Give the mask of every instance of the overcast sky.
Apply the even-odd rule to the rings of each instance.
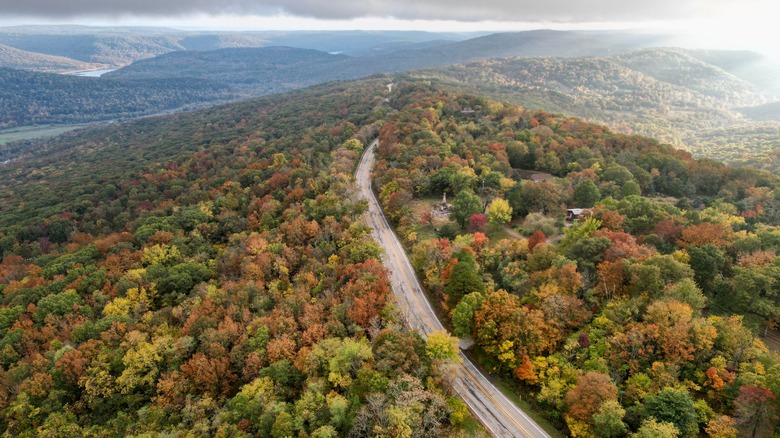
[[[494,30],[521,30],[535,28],[576,29],[616,29],[637,28],[688,33],[694,45],[731,48],[741,47],[767,51],[773,49],[780,37],[776,20],[780,15],[780,6],[776,0],[358,0],[34,0],[0,0],[0,24],[62,23],[152,25],[164,25],[176,27],[243,30],[300,29],[410,29],[439,31]]]

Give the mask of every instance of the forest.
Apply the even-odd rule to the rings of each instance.
[[[330,86],[188,114],[145,119],[30,145],[23,154],[0,168],[0,431],[5,436],[269,436],[273,437],[400,436],[479,436],[480,427],[443,382],[447,367],[457,350],[446,333],[425,339],[404,327],[392,302],[387,273],[378,259],[382,251],[359,218],[367,204],[351,198],[350,182],[362,147],[374,134],[384,103],[385,81]]]
[[[195,79],[159,79],[139,81],[122,81],[32,72],[0,67],[0,129],[22,126],[50,124],[67,124],[132,118],[192,107],[202,106],[206,102],[212,105],[220,101],[235,99],[239,94],[226,85]]]
[[[708,158],[734,165],[749,165],[776,172],[780,167],[776,158],[778,146],[771,136],[762,133],[778,131],[776,104],[776,91],[764,81],[749,74],[732,74],[728,68],[738,73],[734,66],[700,52],[673,48],[652,48],[631,51],[623,54],[586,58],[530,57],[495,59],[447,67],[410,72],[412,77],[443,81],[462,91],[549,112],[565,114],[608,126],[614,131],[626,134],[647,136],[689,151],[699,158]],[[711,60],[723,66],[707,63]]]
[[[699,437],[773,436],[777,424],[780,359],[758,336],[775,328],[780,314],[779,179],[771,174],[747,168],[732,168],[710,160],[696,160],[688,153],[647,138],[614,134],[602,126],[456,93],[429,83],[415,82],[399,90],[393,105],[397,110],[382,127],[374,177],[382,206],[404,241],[418,275],[454,334],[476,342],[471,355],[495,375],[499,376],[568,435],[578,437]],[[445,191],[452,205],[447,219],[430,213]],[[589,213],[570,223],[563,219],[567,208],[584,208]],[[517,177],[529,170],[553,176],[538,183]]]
[[[426,340],[405,327],[392,299],[388,274],[379,261],[382,249],[359,218],[367,205],[355,199],[353,172],[364,145],[379,137],[374,187],[433,303],[455,336],[475,340],[469,354],[566,435],[581,437],[771,437],[777,425],[780,358],[759,336],[774,329],[780,315],[780,178],[760,170],[728,167],[644,137],[615,134],[602,126],[466,94],[430,81],[378,75],[367,80],[337,83],[183,114],[137,120],[0,150],[10,161],[0,167],[0,426],[7,436],[144,436],[169,435],[307,437],[364,436],[480,436],[484,433],[446,383],[448,366],[457,354],[454,337],[441,333]],[[431,212],[445,192],[452,205],[446,218]],[[588,209],[574,222],[565,221],[566,208]],[[531,172],[550,174],[541,183],[521,178]]]

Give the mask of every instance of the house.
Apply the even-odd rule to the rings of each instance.
[[[567,209],[566,216],[566,221],[573,221],[586,218],[592,215],[592,209],[588,208],[573,208],[571,209]]]

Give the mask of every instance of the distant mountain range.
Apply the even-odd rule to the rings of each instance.
[[[751,148],[758,156],[771,152],[776,142],[768,140],[764,125],[779,118],[772,67],[764,58],[751,52],[690,50],[655,47],[669,42],[667,37],[624,32],[566,32],[545,30],[484,35],[464,40],[467,34],[435,34],[420,32],[334,32],[184,33],[171,29],[119,29],[109,32],[104,29],[88,34],[91,28],[59,27],[14,32],[0,28],[0,43],[13,42],[28,49],[40,49],[56,35],[59,43],[46,46],[46,50],[88,60],[134,62],[97,80],[78,78],[25,78],[25,72],[3,72],[0,79],[6,98],[5,126],[124,118],[292,90],[330,81],[354,79],[378,73],[400,73],[442,81],[468,91],[605,124],[621,132],[648,135],[695,152],[734,163],[753,162],[740,152]],[[281,43],[299,47],[255,47]]]
[[[535,56],[578,57],[622,53],[635,48],[648,46],[659,41],[660,37],[629,34],[595,34],[553,31],[531,31],[527,32],[493,34],[458,42],[430,44],[426,47],[361,57],[328,55],[324,53],[288,47],[237,48],[208,51],[185,51],[170,53],[137,62],[106,75],[115,79],[138,79],[188,77],[211,80],[246,89],[254,88],[255,93],[285,91],[329,80],[352,79],[378,73],[392,73],[424,68],[438,67],[475,61],[512,56]]]
[[[225,32],[185,31],[167,28],[131,27],[110,28],[82,26],[17,26],[13,27],[0,27],[0,44],[35,53],[65,57],[76,61],[117,66],[175,51],[202,51],[233,48],[283,46],[312,49],[327,52],[337,52],[353,56],[360,56],[384,54],[404,49],[425,48],[475,37],[486,33],[435,33],[412,31],[335,31],[324,32],[304,31]],[[1,56],[0,66],[11,67]]]

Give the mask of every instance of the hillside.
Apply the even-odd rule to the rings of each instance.
[[[762,105],[739,108],[737,110],[744,115],[756,121],[780,121],[780,102],[773,102]]]
[[[771,171],[780,167],[770,141],[750,142],[756,136],[750,133],[772,128],[766,117],[756,124],[747,119],[767,110],[759,108],[741,110],[774,100],[765,80],[760,80],[763,59],[749,52],[705,51],[645,47],[664,43],[664,38],[639,34],[541,31],[493,34],[461,41],[424,40],[437,34],[393,32],[292,32],[195,34],[183,36],[170,29],[152,29],[145,32],[124,31],[125,44],[159,38],[160,51],[179,50],[139,62],[105,75],[107,79],[134,79],[189,82],[190,78],[205,81],[207,90],[183,101],[206,104],[234,98],[283,92],[327,81],[361,78],[378,73],[411,71],[422,68],[444,68],[413,75],[444,79],[473,92],[522,104],[527,107],[563,113],[606,124],[620,132],[650,136],[707,157],[736,164],[751,162]],[[285,47],[247,47],[201,51],[183,49],[272,44],[279,41],[325,48],[340,47],[370,56],[353,57],[306,49]],[[150,114],[156,108],[175,108],[174,104],[149,103],[132,114]],[[112,36],[107,31],[90,36],[92,46]],[[106,119],[105,115],[84,113],[79,121]],[[63,34],[62,38],[85,38],[78,28]],[[29,42],[41,34],[9,34]],[[118,40],[104,47],[123,53]],[[495,60],[507,56],[523,56],[514,60]],[[233,91],[214,92],[215,87]],[[90,105],[101,110],[102,102]],[[55,100],[54,107],[68,100]],[[141,96],[140,101],[148,101],[150,96]],[[442,35],[457,39],[457,34]],[[417,49],[399,50],[403,46]],[[475,64],[451,65],[479,61]]]
[[[605,428],[625,434],[646,430],[651,421],[693,437],[704,431],[725,430],[728,436],[744,435],[744,421],[760,408],[773,413],[761,425],[762,435],[775,430],[775,396],[780,393],[780,360],[754,335],[780,317],[780,178],[767,173],[700,160],[649,138],[612,133],[605,127],[459,92],[436,81],[382,76],[359,81],[343,82],[196,111],[90,129],[51,140],[3,147],[0,185],[0,433],[11,435],[178,435],[193,431],[212,436],[389,436],[400,430],[411,436],[475,436],[474,425],[465,406],[446,388],[447,362],[457,351],[447,336],[423,338],[403,328],[389,289],[389,275],[378,261],[383,249],[360,219],[367,205],[354,199],[353,173],[363,147],[377,135],[380,140],[373,180],[383,209],[409,251],[416,273],[455,334],[473,338],[480,363],[567,434],[606,436]],[[592,217],[567,224],[566,208],[593,207]],[[552,174],[541,184],[518,178],[518,169]],[[444,191],[453,204],[447,216],[430,213]],[[390,95],[385,84],[397,83]]]
[[[113,81],[104,79],[50,74],[0,68],[0,129],[25,125],[74,123],[137,117],[196,105],[234,98],[238,95],[227,86],[198,80],[163,79],[146,81]]]
[[[737,132],[750,124],[736,111],[737,107],[762,103],[772,98],[755,86],[717,67],[707,64],[676,49],[647,49],[614,56],[587,58],[520,58],[500,59],[411,73],[415,77],[431,77],[441,79],[474,92],[481,92],[531,108],[538,108],[571,115],[607,125],[621,132],[649,136],[710,158],[743,164],[730,151],[729,140],[739,143]],[[769,151],[759,144],[753,151],[749,143],[741,143],[747,154],[754,153],[758,156]],[[772,169],[779,164],[772,159],[767,168]],[[719,138],[713,138],[713,132],[718,132]]]
[[[26,51],[69,58],[78,61],[111,65],[125,65],[137,60],[158,55],[176,50],[183,49],[177,42],[179,38],[170,35],[154,36],[130,35],[44,35],[35,34],[29,35],[8,34],[0,32],[0,43],[9,46]]]
[[[336,79],[357,77],[349,71],[342,71],[342,67],[357,62],[343,55],[333,55],[320,51],[282,47],[270,47],[266,48],[245,48],[225,49],[201,52],[197,51],[184,51],[171,53],[138,62],[105,75],[109,79],[140,80],[166,78],[195,78],[242,89],[255,96],[300,88]]]
[[[745,81],[715,65],[703,62],[683,50],[666,48],[638,50],[609,58],[614,62],[662,82],[682,87],[716,99],[726,107],[731,107],[754,104],[765,99],[758,87]]]
[[[757,85],[762,88],[773,92],[776,96],[780,96],[780,65],[774,60],[770,59],[755,52],[745,51],[713,50],[687,50],[688,53],[704,62],[714,65],[740,78]]]
[[[749,169],[735,169],[706,160],[695,160],[688,154],[644,137],[619,135],[581,121],[446,91],[420,83],[406,89],[402,81],[395,106],[400,109],[382,127],[374,177],[386,216],[397,225],[418,276],[442,315],[450,315],[453,333],[475,340],[474,357],[571,436],[720,436],[748,436],[754,431],[745,420],[757,412],[778,413],[775,397],[780,391],[780,357],[760,344],[749,328],[770,327],[780,311],[776,279],[780,278],[777,239],[778,177]],[[519,179],[520,169],[557,175],[543,182]],[[443,191],[452,204],[447,218],[437,208]],[[776,432],[775,416],[760,426],[762,436]],[[587,208],[576,221],[565,221],[566,209]],[[668,423],[664,434],[651,433],[658,421]]]
[[[170,117],[146,119],[84,132],[31,146],[26,154],[0,166],[0,226],[0,433],[15,436],[105,435],[114,436],[200,433],[210,436],[365,436],[399,428],[423,436],[484,436],[464,405],[443,385],[445,368],[457,350],[447,335],[428,341],[403,327],[393,306],[387,272],[378,260],[381,251],[359,219],[366,204],[351,200],[349,180],[383,98],[384,80],[323,88]]]
[[[355,56],[390,52],[411,48],[442,44],[481,35],[477,33],[460,33],[450,32],[436,33],[412,31],[280,31],[246,32],[189,31],[165,28],[131,27],[45,26],[17,26],[13,27],[0,27],[0,43],[25,51],[64,57],[77,61],[107,64],[117,66],[175,51],[203,51],[227,48],[243,48],[273,46],[286,46],[330,52],[337,52]]]
[[[469,61],[508,56],[534,56],[542,53],[548,56],[583,56],[619,51],[651,43],[652,37],[621,35],[619,39],[611,35],[592,35],[573,32],[533,31],[490,35],[459,42],[425,44],[425,48],[398,51],[363,57],[349,57],[341,55],[332,55],[312,50],[277,47],[225,49],[206,51],[180,51],[141,61],[107,74],[106,78],[139,79],[162,78],[197,78],[239,87],[256,95],[289,90],[336,79],[354,79],[378,73],[398,72],[428,67],[445,66]]]
[[[77,61],[64,57],[40,54],[40,53],[27,52],[7,46],[0,45],[0,67],[23,70],[32,70],[46,72],[64,72],[80,70],[97,69],[103,65]]]
[[[651,45],[657,38],[630,34],[610,35],[593,35],[585,33],[552,31],[529,31],[523,32],[493,34],[456,42],[434,41],[420,44],[423,48],[407,50],[390,51],[382,46],[366,48],[364,53],[373,55],[342,59],[338,65],[333,65],[333,69],[337,69],[343,77],[355,78],[377,73],[389,73],[429,67],[443,66],[473,61],[511,56],[560,56],[571,57],[601,55]],[[222,62],[236,62],[236,74],[251,75],[250,63],[242,58],[247,57],[253,58],[269,52],[261,50],[228,50],[224,49],[203,53],[189,51],[169,56],[162,56],[155,60],[128,66],[113,73],[116,77],[167,77],[171,74],[182,74],[188,60],[197,65],[193,73],[198,77],[215,76],[224,72]],[[308,44],[300,42],[301,36],[294,33],[299,39],[277,37],[268,39],[268,44],[282,44],[289,42],[294,45],[313,45],[313,41]],[[218,64],[208,71],[209,66],[200,64],[205,57],[217,60]],[[302,57],[309,55],[315,60],[322,55],[302,50],[295,55]],[[324,41],[318,47],[332,47],[326,34],[319,38]],[[333,58],[327,60],[327,68],[332,64]],[[372,54],[375,47],[381,54]],[[395,43],[398,48],[405,45]],[[224,81],[230,83],[230,78]]]
[[[401,51],[380,56],[359,57],[337,57],[319,52],[276,48],[250,49],[228,49],[206,52],[179,52],[140,62],[108,74],[107,77],[134,79],[148,78],[193,77],[239,86],[256,94],[288,90],[328,80],[358,78],[381,72],[398,72],[434,66],[443,68],[413,75],[445,78],[468,87],[474,92],[492,93],[494,97],[514,101],[529,107],[564,113],[604,123],[622,131],[652,136],[679,146],[699,147],[696,132],[707,129],[718,129],[743,122],[733,108],[765,103],[769,97],[758,87],[712,64],[708,64],[680,49],[643,49],[610,56],[587,57],[650,43],[645,39],[616,38],[621,44],[605,44],[616,39],[569,32],[538,31],[507,34],[496,34],[419,50]],[[472,64],[450,66],[459,62],[516,55],[525,55],[515,59],[491,59]],[[321,62],[324,68],[314,67]]]

